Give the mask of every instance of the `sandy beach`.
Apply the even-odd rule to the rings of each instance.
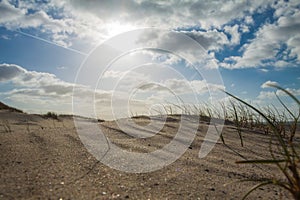
[[[270,157],[268,149],[269,137],[257,131],[243,130],[244,147],[241,147],[239,137],[234,126],[228,124],[224,126],[223,133],[226,144],[225,146],[220,139],[212,151],[205,158],[199,159],[198,154],[209,124],[201,118],[195,139],[183,156],[173,163],[159,170],[148,173],[127,173],[113,169],[103,164],[92,156],[83,145],[78,135],[71,116],[65,116],[54,119],[47,119],[37,115],[32,115],[6,110],[1,110],[0,117],[0,144],[1,158],[0,195],[1,199],[240,199],[256,183],[250,182],[237,182],[248,178],[271,177],[280,175],[273,165],[235,164],[236,161],[246,159],[258,159]],[[170,116],[162,130],[153,137],[139,139],[130,137],[126,133],[119,129],[115,121],[95,122],[112,142],[128,151],[147,153],[161,148],[172,140],[178,128],[180,116]],[[251,194],[247,199],[291,199],[288,193],[277,187],[265,186]],[[139,124],[148,124],[148,119],[144,117],[136,117],[135,122]]]

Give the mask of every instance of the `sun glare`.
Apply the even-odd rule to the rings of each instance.
[[[108,32],[108,36],[111,37],[122,33],[136,29],[136,27],[130,24],[125,24],[124,22],[124,24],[117,21],[117,22],[108,23],[106,26],[107,32]]]

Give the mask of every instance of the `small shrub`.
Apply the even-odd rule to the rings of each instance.
[[[43,116],[47,117],[45,118],[49,118],[58,120],[58,115],[56,113],[52,112],[49,112]]]
[[[97,119],[97,120],[99,123],[104,122],[106,121],[102,119]]]

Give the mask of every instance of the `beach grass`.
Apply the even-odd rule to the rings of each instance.
[[[280,115],[278,110],[276,107],[270,108],[263,110],[254,106],[235,96],[225,91],[225,93],[245,106],[252,109],[255,112],[261,116],[270,130],[270,141],[269,150],[271,155],[270,159],[246,160],[237,161],[236,163],[241,164],[250,164],[263,165],[267,164],[276,165],[281,174],[286,178],[282,179],[274,174],[273,178],[264,177],[260,177],[255,179],[246,179],[242,181],[254,181],[259,183],[254,186],[244,195],[243,199],[246,199],[247,196],[257,189],[266,185],[272,185],[281,187],[290,192],[294,199],[300,199],[300,178],[299,174],[300,168],[300,161],[299,146],[294,140],[299,120],[300,112],[300,101],[292,94],[288,91],[277,85],[268,85],[277,89],[283,92],[292,99],[293,99],[298,106],[299,110],[297,115],[293,113],[279,97],[280,96],[276,95],[277,98],[286,111],[288,112],[292,120],[290,123],[289,118],[284,114]],[[288,121],[289,121],[290,133],[287,140],[286,135],[285,128]],[[276,148],[280,152],[275,155],[274,148],[272,144],[272,140],[276,140]],[[262,124],[261,120],[257,124]]]

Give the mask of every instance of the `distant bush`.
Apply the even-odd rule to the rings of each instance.
[[[102,119],[97,119],[97,120],[99,123],[104,122],[106,121]]]
[[[47,118],[50,118],[58,120],[58,115],[56,113],[52,112],[47,112],[47,114],[43,115]]]

